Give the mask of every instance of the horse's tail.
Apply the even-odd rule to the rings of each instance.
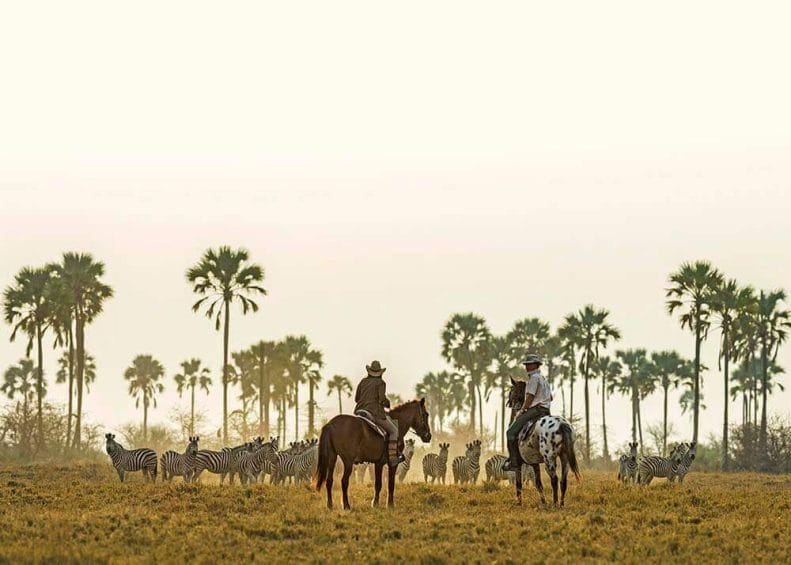
[[[578,481],[581,480],[579,469],[574,447],[573,432],[571,426],[565,422],[560,425],[560,431],[562,438],[562,445],[567,454],[570,467],[575,476]]]
[[[322,429],[318,445],[318,460],[316,476],[316,490],[320,490],[324,482],[328,477],[330,441],[330,429],[328,425],[325,425]]]

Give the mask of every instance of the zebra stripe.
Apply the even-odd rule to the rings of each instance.
[[[636,482],[638,473],[637,452],[638,442],[629,442],[630,452],[628,455],[622,455],[619,460],[619,465],[618,480],[625,483],[632,482],[632,483]]]
[[[486,482],[498,482],[503,480],[507,480],[513,485],[515,481],[515,473],[512,471],[504,471],[503,466],[508,459],[507,455],[495,454],[487,460],[485,464]],[[525,481],[534,481],[534,472],[532,467],[527,465],[522,465],[522,479]]]
[[[673,479],[678,478],[679,483],[683,483],[685,477],[689,470],[696,455],[696,443],[693,442],[689,444],[682,444],[679,448],[679,457],[674,463],[672,471],[673,471]]]
[[[253,483],[257,483],[260,475],[268,464],[270,467],[277,449],[277,439],[275,438],[269,442],[258,444],[255,442],[248,443],[246,451],[242,453],[238,461],[238,469],[240,481],[243,485],[249,482]]]
[[[276,484],[281,484],[287,479],[296,483],[309,481],[316,469],[318,460],[318,440],[311,440],[292,444],[292,448],[287,452],[281,452],[277,454],[278,460],[276,463],[272,481]]]
[[[178,476],[183,477],[185,482],[191,482],[194,471],[198,446],[199,436],[189,437],[189,442],[184,453],[178,453],[174,451],[167,451],[160,457],[160,467],[162,474],[162,480],[172,481],[173,477]]]
[[[423,457],[422,464],[424,480],[427,484],[429,476],[432,480],[432,485],[436,480],[440,480],[444,485],[446,481],[447,464],[449,448],[449,443],[440,443],[439,446],[440,449],[439,454],[431,453],[427,454]]]
[[[397,470],[397,476],[400,483],[403,483],[406,476],[410,468],[411,462],[415,449],[415,443],[414,439],[409,439],[405,441],[403,452],[405,460],[398,465]]]
[[[657,456],[652,456],[642,457],[638,464],[638,469],[637,482],[642,485],[648,485],[655,477],[666,478],[672,481],[674,477],[674,463],[677,467],[680,456],[680,446],[675,446],[672,451],[669,458]]]
[[[194,470],[193,480],[196,481],[204,470],[208,471],[215,474],[220,474],[220,484],[223,484],[226,475],[230,475],[229,482],[233,485],[233,477],[238,471],[238,460],[241,456],[243,452],[247,450],[247,444],[243,444],[232,448],[224,448],[220,451],[202,450],[198,451]]]
[[[106,451],[110,457],[121,481],[124,482],[126,472],[142,471],[146,481],[155,481],[157,473],[157,457],[155,451],[149,448],[142,448],[130,450],[125,449],[121,444],[115,441],[115,435],[110,433],[105,434],[106,442]]]
[[[470,483],[474,484],[477,480],[480,470],[479,462],[481,453],[481,440],[477,440],[467,445],[465,455],[457,457],[453,460],[452,467],[454,478],[454,484],[461,483],[461,484]]]

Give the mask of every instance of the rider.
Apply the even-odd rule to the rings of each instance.
[[[519,466],[521,457],[519,453],[518,440],[520,432],[527,424],[535,421],[542,417],[550,414],[550,407],[553,396],[549,384],[540,371],[542,362],[539,356],[535,354],[528,354],[523,362],[526,370],[526,378],[517,378],[517,380],[526,380],[525,395],[522,407],[508,429],[506,434],[509,454],[509,459],[502,468],[506,470],[516,470]]]
[[[363,416],[367,416],[384,429],[388,435],[388,464],[395,467],[405,459],[398,449],[398,427],[397,422],[391,419],[384,409],[390,407],[390,403],[386,396],[386,385],[381,376],[387,368],[381,367],[379,360],[374,360],[370,365],[366,365],[367,377],[363,378],[358,385],[355,397],[356,405],[354,413],[367,412]]]

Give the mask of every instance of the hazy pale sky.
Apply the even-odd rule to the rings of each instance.
[[[86,402],[88,418],[113,428],[140,417],[123,384],[122,372],[137,353],[151,353],[167,367],[167,389],[150,418],[161,421],[179,400],[171,378],[184,358],[199,356],[219,373],[221,338],[206,319],[189,311],[194,299],[183,273],[209,245],[245,246],[265,268],[268,293],[257,315],[231,318],[232,349],[292,333],[304,333],[325,353],[325,378],[337,372],[357,379],[375,356],[387,366],[388,388],[407,397],[424,372],[441,368],[439,332],[451,313],[472,310],[486,317],[494,333],[506,332],[519,317],[541,316],[556,326],[565,314],[589,302],[609,309],[624,338],[618,347],[674,348],[691,357],[693,341],[663,309],[667,275],[685,260],[709,258],[728,275],[761,288],[791,287],[788,216],[791,204],[791,82],[787,69],[791,40],[787,27],[791,10],[786,3],[745,4],[669,2],[649,7],[631,2],[532,3],[422,2],[243,3],[141,2],[128,6],[96,2],[6,4],[0,23],[0,283],[6,287],[20,267],[57,259],[63,250],[89,251],[104,262],[116,295],[87,334],[87,346],[97,359],[99,377]],[[715,369],[705,376],[702,433],[721,432],[722,378]],[[616,446],[629,436],[629,402],[615,398],[608,416]],[[2,368],[24,355],[24,342],[0,341]],[[773,411],[787,416],[791,392],[772,396]],[[649,424],[661,418],[658,394],[643,409]],[[673,405],[672,420],[686,436],[691,422]],[[704,362],[716,369],[715,336],[704,347]],[[203,405],[219,415],[220,385]],[[336,406],[323,387],[318,399],[329,416]],[[45,371],[54,381],[55,353],[47,349]],[[791,370],[791,345],[781,352],[780,363]],[[50,399],[65,399],[64,387],[52,384]]]

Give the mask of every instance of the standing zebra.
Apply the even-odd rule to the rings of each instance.
[[[407,439],[405,443],[403,451],[404,461],[399,464],[397,470],[397,476],[400,483],[403,483],[410,468],[411,462],[415,449],[415,443],[414,439]]]
[[[678,445],[673,448],[668,458],[657,456],[650,456],[642,457],[638,464],[638,468],[637,483],[643,485],[648,485],[655,477],[666,478],[672,482],[680,464],[683,451],[682,445]]]
[[[498,482],[504,480],[508,480],[512,485],[515,481],[515,473],[512,471],[504,471],[503,466],[508,459],[507,455],[495,454],[487,460],[485,464],[486,482]],[[531,466],[522,464],[522,476],[526,481],[534,480],[534,472]]]
[[[432,485],[436,480],[440,480],[444,485],[446,482],[447,462],[450,443],[440,443],[439,446],[440,449],[439,454],[429,453],[424,456],[422,461],[422,465],[424,477],[424,480],[427,484],[429,475],[432,479]]]
[[[277,440],[273,438],[268,443],[260,443],[252,442],[247,444],[247,450],[240,455],[237,466],[241,484],[245,485],[249,482],[254,484],[258,482],[259,476],[267,465],[271,465],[276,458],[277,444]]]
[[[673,481],[677,477],[680,483],[683,483],[684,478],[688,472],[696,455],[697,444],[694,441],[689,444],[681,444],[679,452],[678,464],[673,466],[673,477],[669,480]]]
[[[287,452],[278,453],[278,462],[276,465],[276,475],[273,475],[273,482],[280,484],[287,478],[295,483],[309,481],[317,466],[318,456],[318,444],[317,440],[310,440],[292,444],[292,448]]]
[[[637,478],[638,465],[637,462],[637,452],[638,442],[629,442],[630,452],[628,455],[621,455],[619,462],[618,480],[625,483],[632,482],[632,483],[636,482]]]
[[[454,458],[452,465],[452,469],[454,477],[454,484],[461,483],[461,484],[470,483],[474,484],[477,480],[480,470],[479,462],[481,453],[481,440],[477,440],[467,445],[465,455]]]
[[[160,467],[162,475],[162,482],[166,480],[171,481],[176,476],[182,476],[185,482],[192,482],[192,478],[196,461],[196,457],[198,450],[199,436],[190,436],[188,444],[183,454],[170,450],[163,453],[160,459]]]
[[[130,450],[125,449],[121,444],[115,441],[115,435],[110,433],[105,434],[106,442],[106,452],[109,455],[121,481],[124,482],[126,472],[142,471],[146,481],[155,481],[157,473],[157,457],[155,451],[149,448],[142,448]]]
[[[238,465],[238,460],[241,456],[243,452],[247,450],[247,443],[233,448],[224,448],[220,451],[200,450],[197,452],[193,477],[193,481],[197,481],[201,473],[205,470],[215,474],[220,474],[220,484],[223,484],[226,475],[230,474],[229,481],[233,485],[233,474],[237,473]],[[262,442],[261,438],[257,438],[257,442]]]

